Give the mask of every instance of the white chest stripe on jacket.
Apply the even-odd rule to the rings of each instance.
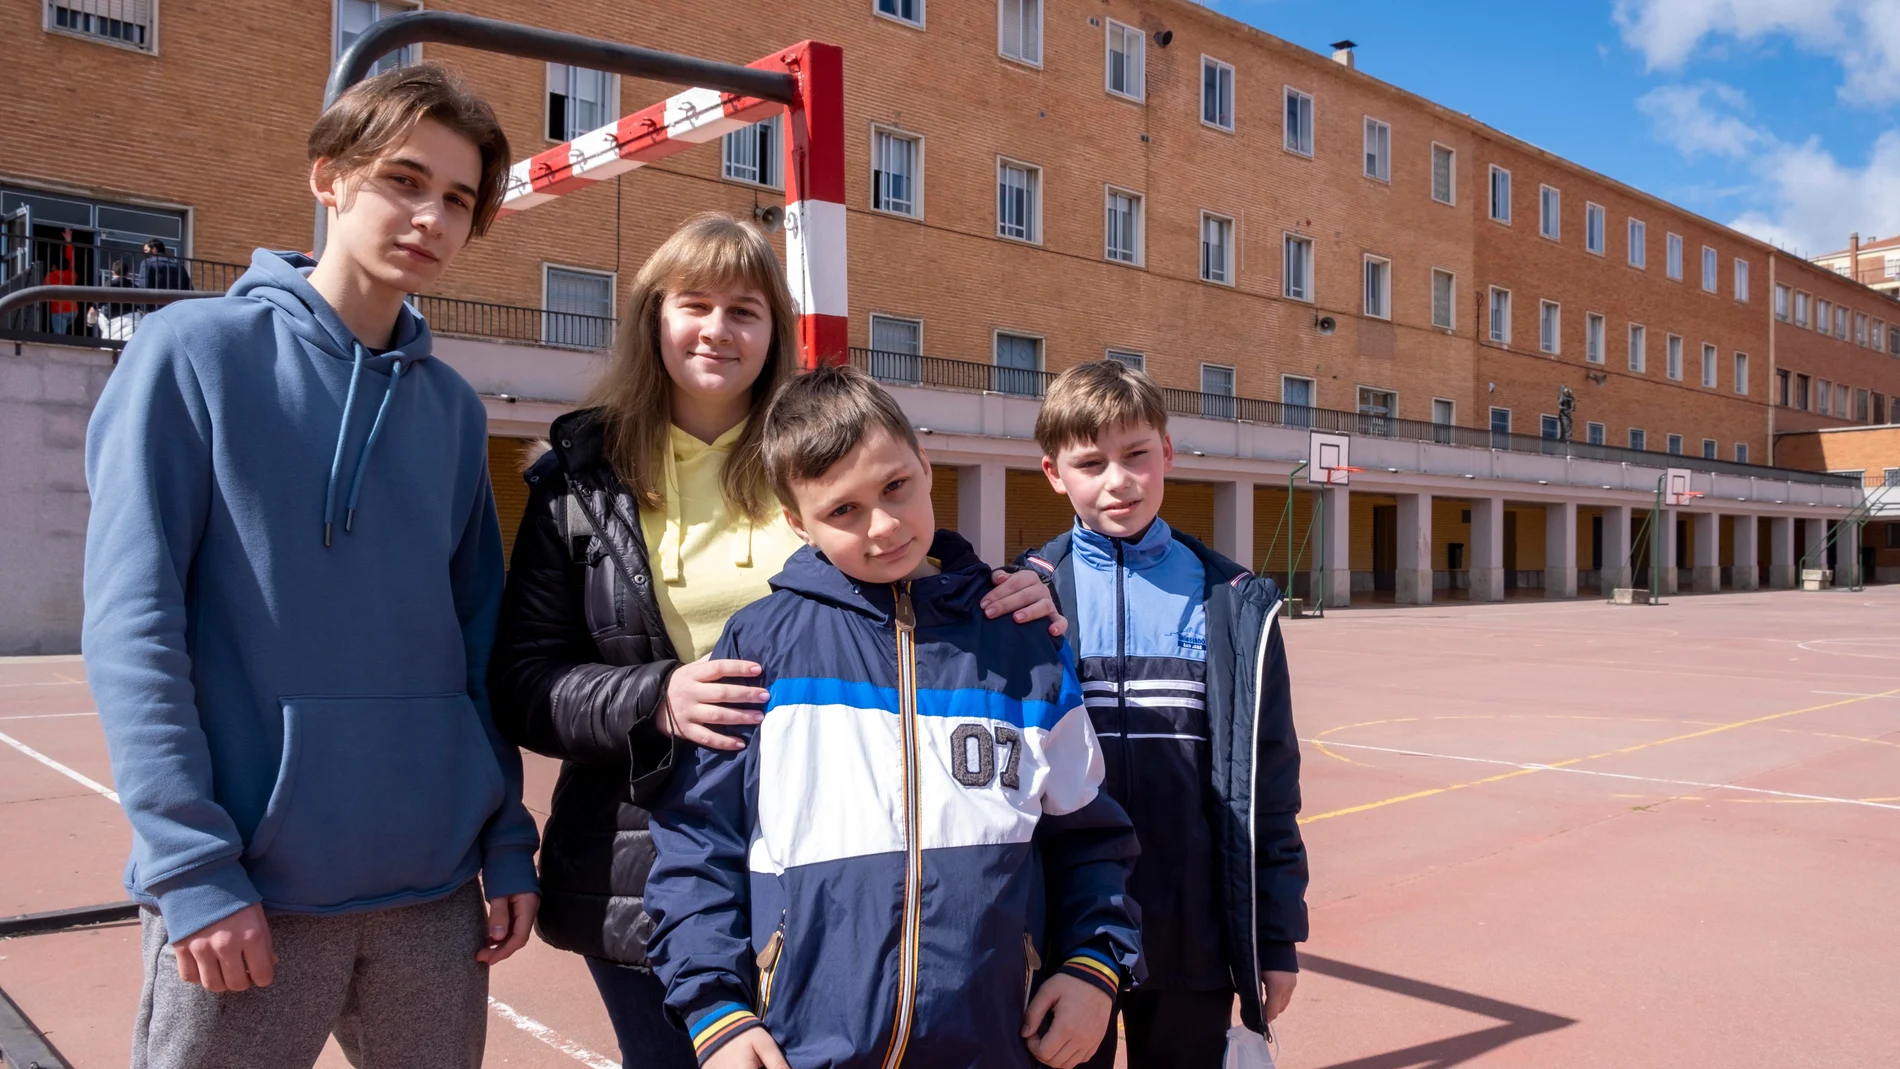
[[[1249,982],[1255,985],[1254,990],[1259,991],[1262,983],[1258,949],[1258,855],[1256,831],[1259,715],[1268,648],[1279,618],[1281,599],[1276,599],[1269,607],[1255,659],[1255,687],[1252,714],[1253,727],[1250,739],[1254,754],[1249,767],[1248,831],[1249,854],[1248,861],[1250,895],[1249,914],[1251,936],[1248,949],[1252,960]],[[1264,999],[1261,1012],[1264,1019]]]

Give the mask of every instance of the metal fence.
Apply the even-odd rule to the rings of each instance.
[[[1164,404],[1171,415],[1245,422],[1298,429],[1647,466],[1676,466],[1707,472],[1826,485],[1856,486],[1851,477],[1554,439],[1434,423],[1163,387]],[[852,347],[849,361],[885,383],[996,392],[1042,398],[1056,374],[916,355]]]
[[[427,321],[433,333],[582,349],[605,349],[612,343],[615,322],[613,318],[433,296],[414,296],[410,302]]]
[[[224,292],[246,269],[245,265],[138,252],[126,252],[59,240],[32,239],[11,250],[0,269],[0,296],[41,285],[99,286],[125,290],[125,299],[108,302],[51,301],[31,304],[0,317],[0,338],[70,344],[89,344],[115,348],[123,345],[142,316],[156,307],[136,300],[139,289],[193,289],[206,292]]]

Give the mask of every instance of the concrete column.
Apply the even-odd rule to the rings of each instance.
[[[1758,564],[1758,516],[1749,514],[1733,516],[1732,523],[1733,590],[1738,591],[1752,591],[1760,588],[1760,572]]]
[[[1676,594],[1678,590],[1676,521],[1677,517],[1675,510],[1661,510],[1657,516],[1657,521],[1652,529],[1654,536],[1653,540],[1652,569],[1660,568],[1660,593],[1666,596]]]
[[[1711,512],[1690,513],[1692,537],[1692,589],[1699,593],[1715,593],[1720,591],[1719,536],[1721,514]]]
[[[958,533],[970,542],[981,559],[993,567],[1000,567],[1010,563],[1006,556],[1005,512],[1006,492],[1006,469],[1001,462],[989,462],[960,468],[958,480]]]
[[[1631,526],[1631,508],[1626,505],[1608,505],[1601,508],[1603,537],[1602,564],[1600,572],[1600,592],[1605,599],[1611,597],[1616,588],[1629,588],[1632,584],[1632,572],[1629,561],[1632,543]]]
[[[1432,494],[1422,493],[1396,494],[1396,601],[1400,604],[1431,604],[1433,592]]]
[[[1574,598],[1577,594],[1577,512],[1575,502],[1559,502],[1546,505],[1545,513],[1546,547],[1545,596],[1549,598]]]
[[[1344,608],[1351,604],[1350,513],[1350,492],[1348,487],[1340,486],[1321,491],[1320,505],[1324,519],[1324,575],[1316,576],[1316,589],[1323,591],[1323,605],[1329,608]],[[1314,563],[1316,570],[1320,564],[1316,555]]]
[[[1796,567],[1794,518],[1785,516],[1770,517],[1770,564],[1768,578],[1769,589],[1793,589],[1797,583]]]
[[[1826,551],[1821,548],[1826,538],[1827,522],[1825,518],[1809,517],[1802,520],[1805,525],[1805,546],[1802,558],[1796,561],[1797,572],[1796,579],[1800,580],[1799,571],[1805,569],[1825,570],[1828,566]]]
[[[1836,553],[1835,586],[1846,587],[1852,585],[1860,568],[1860,525],[1853,523],[1845,523],[1840,525],[1836,541]],[[1866,576],[1859,576],[1862,585],[1866,582]]]
[[[1491,602],[1503,600],[1505,588],[1503,570],[1503,503],[1501,499],[1472,497],[1470,501],[1471,511],[1471,558],[1469,562],[1470,598],[1473,602]],[[1403,538],[1403,524],[1401,520],[1401,538]]]
[[[1248,479],[1216,484],[1214,492],[1214,549],[1251,571],[1257,569],[1259,562],[1254,559],[1254,483]]]

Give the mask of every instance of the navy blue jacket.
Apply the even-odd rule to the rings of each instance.
[[[986,619],[979,607],[992,574],[959,536],[942,531],[931,548],[943,574],[894,585],[857,584],[809,547],[794,554],[766,597],[735,614],[711,656],[758,661],[772,699],[741,752],[700,749],[673,776],[651,822],[657,853],[645,900],[655,928],[648,952],[703,1061],[736,1034],[766,1026],[795,1069],[1032,1067],[1019,1030],[1032,981],[1045,958],[1112,994],[1136,975],[1138,914],[1124,889],[1138,849],[1125,813],[1098,790],[1104,765],[1069,657],[1039,626]],[[1047,937],[1035,938],[1047,902]]]
[[[1292,720],[1285,650],[1277,625],[1280,597],[1277,587],[1157,519],[1139,540],[1110,539],[1080,526],[1020,558],[1053,585],[1058,603],[1077,623],[1071,632],[1089,712],[1106,754],[1104,790],[1128,811],[1144,850],[1128,888],[1143,912],[1144,989],[1209,990],[1231,985],[1240,992],[1243,1023],[1263,1032],[1259,971],[1298,969],[1294,944],[1306,938],[1307,861],[1299,830],[1299,750]]]

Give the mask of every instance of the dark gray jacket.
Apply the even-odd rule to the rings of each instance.
[[[667,765],[672,743],[654,727],[669,676],[679,663],[655,602],[637,505],[604,458],[601,428],[592,410],[581,410],[553,422],[550,450],[527,471],[530,498],[513,550],[489,681],[494,719],[503,736],[525,749],[562,760],[539,860],[543,894],[538,931],[552,946],[624,964],[644,966],[650,925],[644,906],[645,885],[654,858],[646,810],[633,804],[630,780],[635,763],[646,769]]]

